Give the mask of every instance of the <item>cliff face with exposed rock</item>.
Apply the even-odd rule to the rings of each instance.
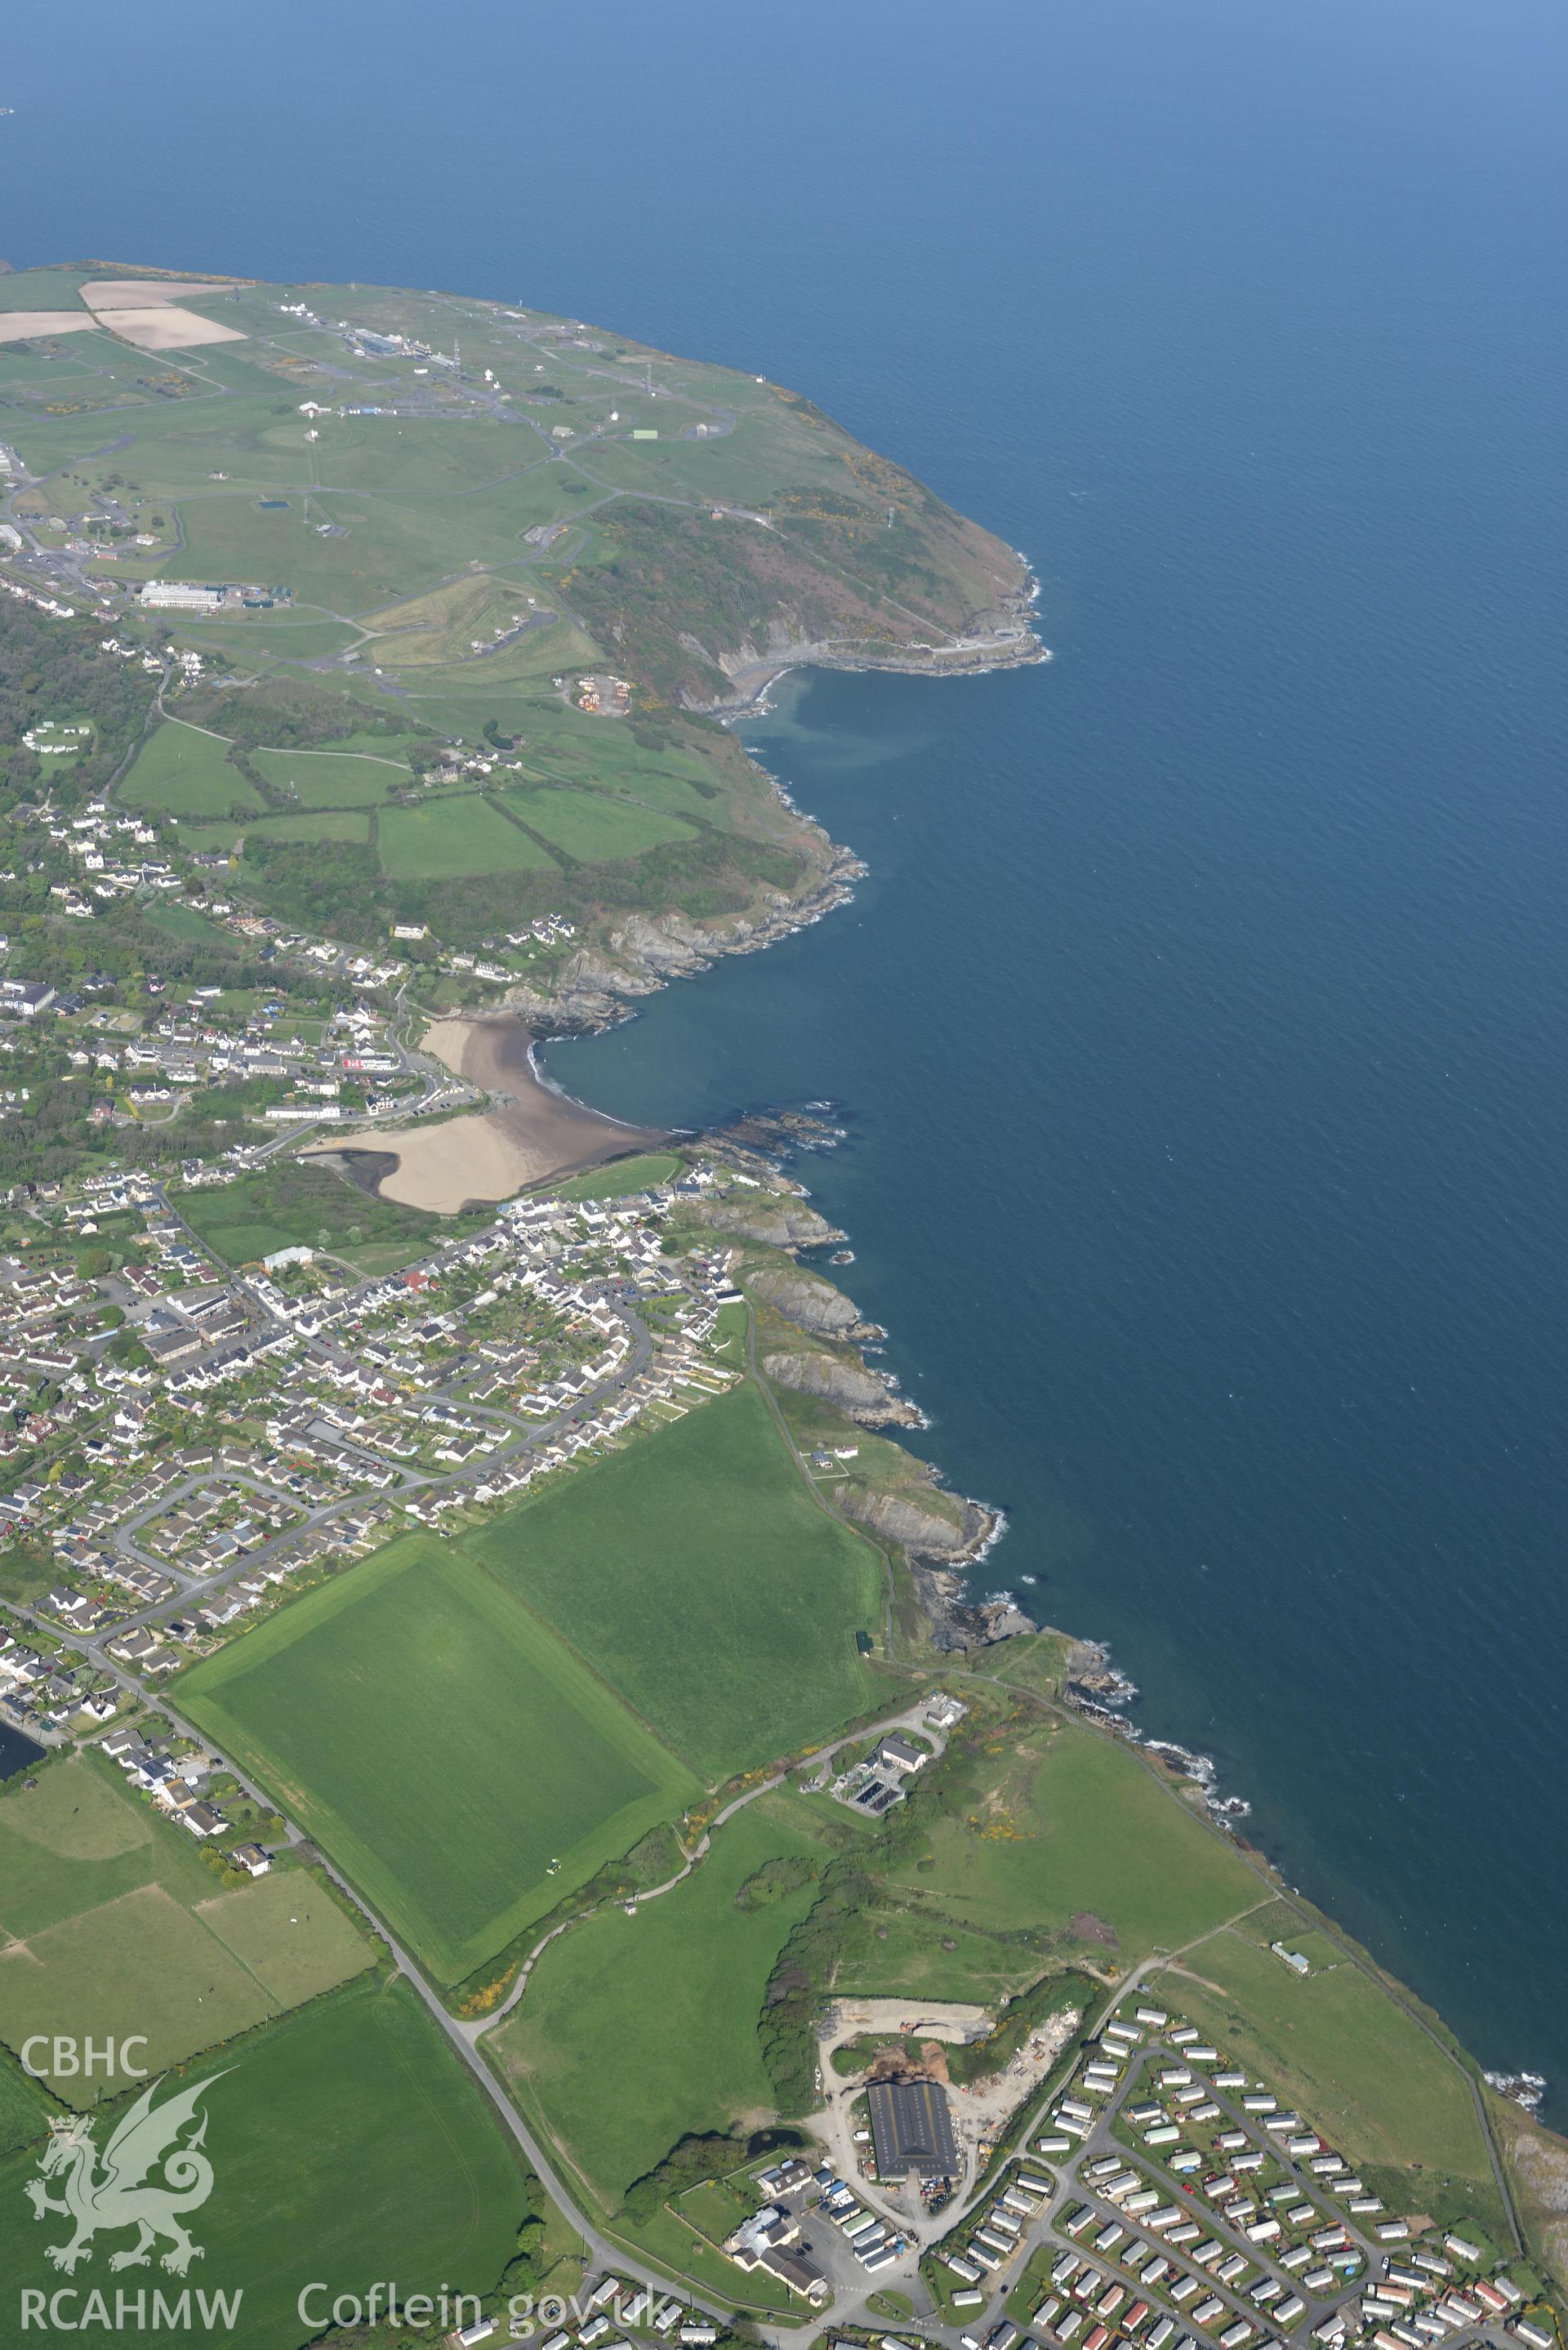
[[[751,1133],[744,1143],[728,1137],[729,1164],[711,1170],[714,1187],[683,1210],[695,1224],[735,1237],[729,1270],[754,1306],[757,1367],[783,1395],[813,1399],[863,1430],[894,1431],[927,1425],[919,1408],[898,1394],[896,1379],[867,1363],[858,1347],[885,1336],[826,1275],[798,1262],[797,1252],[843,1238],[810,1206],[802,1189],[754,1149],[762,1135]],[[808,1417],[797,1440],[820,1481],[819,1491],[843,1516],[906,1555],[937,1647],[961,1648],[1036,1628],[1010,1603],[967,1604],[961,1570],[974,1564],[1003,1530],[1001,1513],[944,1488],[938,1470],[878,1435],[844,1445]]]
[[[758,951],[815,920],[846,901],[866,868],[848,849],[830,847],[822,864],[809,870],[798,894],[768,889],[748,911],[698,920],[674,910],[657,915],[632,913],[606,924],[595,944],[582,948],[561,965],[547,993],[528,983],[511,987],[504,997],[504,1007],[536,1031],[597,1030],[626,1017],[630,1006],[676,978],[696,975],[724,956]]]
[[[991,608],[975,613],[948,639],[897,642],[870,634],[815,637],[791,627],[791,616],[782,612],[760,639],[745,639],[723,651],[716,662],[732,683],[733,692],[707,705],[714,709],[743,710],[757,701],[784,671],[798,667],[861,671],[888,671],[926,675],[963,675],[1033,663],[1051,659],[1032,629],[1027,578]]]
[[[826,1245],[842,1240],[845,1235],[805,1203],[761,1193],[753,1199],[742,1194],[701,1202],[693,1211],[699,1219],[718,1231],[775,1248],[786,1250]]]
[[[777,1384],[834,1404],[850,1417],[867,1427],[898,1426],[917,1428],[925,1424],[919,1408],[890,1392],[883,1378],[868,1369],[817,1352],[769,1352],[761,1364],[765,1375]]]
[[[1008,1597],[971,1604],[965,1597],[962,1575],[949,1568],[933,1566],[917,1558],[912,1563],[916,1590],[923,1608],[932,1625],[932,1638],[937,1648],[960,1652],[1035,1632],[1041,1628]]]
[[[863,1320],[854,1302],[825,1278],[802,1271],[763,1269],[752,1275],[749,1287],[785,1317],[806,1331],[833,1339],[854,1340],[881,1336],[880,1326]]]
[[[848,1482],[839,1495],[838,1505],[844,1514],[898,1544],[911,1554],[950,1564],[973,1557],[998,1532],[998,1515],[976,1502],[952,1497],[957,1506],[952,1520],[911,1494],[876,1491]]]

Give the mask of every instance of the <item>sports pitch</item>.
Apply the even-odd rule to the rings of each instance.
[[[693,1776],[543,1624],[460,1549],[421,1535],[403,1537],[199,1666],[181,1688],[189,1712],[301,1819],[443,1981],[459,1981],[659,1821],[676,1815],[700,1791]]]

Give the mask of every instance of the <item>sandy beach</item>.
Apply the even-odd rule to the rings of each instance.
[[[396,1155],[397,1165],[377,1186],[380,1197],[441,1214],[457,1214],[467,1203],[503,1201],[530,1184],[582,1170],[665,1139],[656,1131],[621,1125],[543,1085],[529,1062],[530,1034],[515,1019],[503,1018],[442,1019],[427,1027],[421,1046],[472,1086],[499,1097],[492,1108],[423,1127],[399,1128],[357,1138],[366,1149]]]

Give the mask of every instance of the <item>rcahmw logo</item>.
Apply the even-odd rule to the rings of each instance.
[[[69,2237],[44,2247],[46,2259],[68,2275],[92,2258],[95,2236],[135,2230],[135,2241],[109,2253],[110,2272],[151,2265],[155,2247],[167,2242],[159,2265],[178,2278],[204,2252],[184,2226],[185,2216],[204,2205],[213,2187],[213,2168],[203,2148],[208,2120],[200,2104],[220,2074],[155,2103],[159,2082],[144,2091],[115,2126],[102,2152],[94,2142],[92,2117],[79,2114],[52,2122],[36,2177],[24,2186],[37,2220],[62,2218],[73,2223]],[[21,2327],[61,2331],[232,2326],[237,2323],[244,2292],[91,2290],[64,2286],[52,2293],[25,2287],[21,2293]]]

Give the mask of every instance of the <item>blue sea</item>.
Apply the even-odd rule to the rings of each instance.
[[[550,1055],[563,1083],[621,1115],[693,1125],[752,1106],[832,1099],[849,1139],[804,1170],[855,1245],[854,1295],[895,1334],[888,1361],[932,1416],[929,1445],[957,1485],[1006,1506],[1011,1532],[984,1569],[1054,1622],[1104,1637],[1143,1689],[1142,1724],[1211,1752],[1282,1868],[1438,2007],[1487,2063],[1568,2074],[1559,1955],[1568,1926],[1568,1348],[1563,472],[1565,17],[1545,0],[1334,0],[1291,11],[1237,0],[980,0],[741,10],[708,0],[552,16],[487,0],[435,12],[398,0],[220,15],[180,0],[136,12],[83,0],[12,26],[0,78],[0,248],[17,265],[79,255],[448,286],[550,306],[794,384],[1029,554],[1051,665],[964,683],[836,676],[793,681],[742,736],[871,870],[851,908],[772,951],[672,989],[623,1030]]]

